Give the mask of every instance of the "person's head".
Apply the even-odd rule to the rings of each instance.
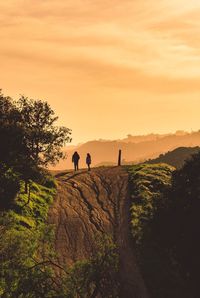
[[[89,152],[88,154],[87,152],[87,156],[90,156]]]

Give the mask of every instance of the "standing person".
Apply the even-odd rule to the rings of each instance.
[[[88,171],[90,171],[91,167],[90,169],[91,161],[91,156],[88,152],[86,158],[86,163],[88,167]]]
[[[76,152],[78,151],[74,152],[73,156],[72,157],[72,161],[74,164],[74,169],[76,172],[79,168],[78,165],[80,157],[78,153]]]

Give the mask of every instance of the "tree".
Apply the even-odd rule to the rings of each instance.
[[[8,207],[15,197],[16,194],[19,189],[19,176],[14,169],[19,163],[20,158],[25,152],[25,147],[23,143],[23,130],[21,126],[20,119],[21,119],[20,114],[11,98],[4,96],[0,89],[0,143],[1,141],[0,148],[0,208]]]
[[[60,290],[56,287],[56,280],[55,275],[49,261],[48,260],[53,258],[54,252],[52,251],[51,238],[51,231],[47,229],[42,230],[41,226],[31,230],[25,228],[17,229],[14,222],[9,217],[5,215],[5,217],[1,219],[0,230],[0,268],[1,266],[0,275],[0,297],[5,298],[20,297],[35,298],[39,297],[58,298],[63,296],[58,295]]]
[[[0,138],[1,142],[0,153],[0,163],[4,164],[20,174],[21,178],[25,181],[25,190],[27,194],[29,180],[37,178],[42,168],[46,168],[49,164],[53,164],[53,165],[65,156],[62,148],[66,142],[71,142],[71,130],[67,128],[55,126],[55,123],[58,118],[47,102],[44,102],[40,100],[35,100],[22,96],[18,101],[14,102],[11,98],[3,96],[3,95],[0,89]]]
[[[172,201],[170,211],[170,224],[169,228],[170,232],[168,238],[171,242],[173,246],[185,285],[190,293],[190,297],[199,297],[200,293],[199,288],[199,276],[200,258],[199,254],[200,248],[200,243],[198,240],[200,221],[199,213],[200,207],[200,152],[199,152],[186,161],[183,167],[175,172],[173,176],[172,187]]]
[[[0,209],[3,209],[8,207],[13,201],[16,195],[20,188],[20,183],[18,174],[13,171],[13,169],[8,167],[4,164],[0,164],[0,186],[1,184],[0,191]]]
[[[9,166],[14,166],[17,162],[17,160],[24,151],[25,147],[23,143],[23,130],[21,124],[21,116],[14,103],[11,98],[3,96],[3,95],[0,89],[0,138],[1,142],[0,151],[0,162],[5,163]]]
[[[119,255],[117,247],[110,236],[98,234],[96,238],[95,245],[95,250],[90,258],[82,261],[78,261],[72,266],[63,282],[64,282],[66,289],[66,297],[72,298],[73,297],[89,297],[93,298],[98,297],[119,297]]]
[[[71,130],[67,128],[63,127],[58,127],[54,125],[58,118],[53,111],[48,103],[40,100],[35,100],[22,96],[17,103],[18,108],[20,112],[22,119],[21,119],[24,130],[24,141],[28,150],[30,160],[38,167],[46,167],[50,164],[54,165],[58,161],[65,156],[62,148],[66,143],[71,141]]]

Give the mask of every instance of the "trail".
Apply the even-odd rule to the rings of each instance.
[[[129,215],[130,205],[130,200],[128,184],[128,173],[121,167],[93,168],[91,172],[85,171],[81,171],[74,174],[72,172],[64,175],[57,178],[58,186],[57,194],[53,205],[50,210],[49,217],[49,223],[54,224],[56,229],[55,248],[58,254],[58,261],[60,265],[72,265],[75,261],[87,258],[90,256],[94,246],[93,244],[95,232],[100,232],[112,234],[119,247],[120,263],[120,277],[121,283],[120,298],[144,298],[148,297],[145,286],[137,265],[130,233]]]

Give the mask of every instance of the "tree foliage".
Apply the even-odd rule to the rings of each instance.
[[[14,297],[25,298],[36,298],[40,297],[51,298],[85,298],[106,297],[115,298],[119,297],[118,266],[118,251],[111,238],[107,236],[101,236],[96,243],[96,250],[90,258],[86,260],[77,262],[70,268],[63,268],[57,263],[55,254],[52,248],[52,233],[46,229],[40,228],[30,230],[26,228],[17,230],[12,221],[7,220],[6,224],[0,227],[0,263],[1,267],[0,276],[0,294],[2,298],[10,298]],[[63,273],[58,277],[54,271],[59,268]]]
[[[23,128],[21,122],[21,116],[12,99],[8,97],[4,97],[0,90],[0,138],[1,142],[0,151],[0,163],[4,163],[8,166],[14,166],[20,162],[20,158],[26,149],[23,142],[24,134]]]
[[[29,156],[32,161],[38,166],[47,166],[50,164],[54,164],[64,157],[64,152],[63,154],[62,148],[66,143],[71,141],[70,134],[71,136],[71,130],[67,128],[63,127],[59,127],[55,126],[55,123],[58,119],[48,103],[40,100],[34,100],[23,96],[17,101],[17,106],[21,116],[21,123],[24,129],[24,141],[28,150]]]
[[[192,298],[196,298],[200,296],[199,281],[200,255],[199,257],[200,245],[198,237],[199,233],[200,221],[199,213],[200,207],[200,153],[197,153],[185,162],[184,166],[178,170],[172,172],[168,172],[168,178],[164,174],[162,165],[148,165],[153,171],[149,172],[147,165],[143,165],[136,167],[132,174],[132,183],[134,184],[132,190],[133,199],[132,212],[132,227],[134,237],[137,241],[136,245],[142,272],[150,293],[152,297],[165,298],[173,297]],[[169,182],[166,189],[157,183],[154,183],[155,179],[159,179],[161,184],[165,181]]]
[[[28,189],[27,187],[29,180],[34,180],[39,178],[41,169],[47,167],[51,164],[58,163],[59,159],[64,158],[63,147],[66,143],[71,141],[71,129],[56,126],[55,123],[58,119],[48,103],[40,100],[35,100],[22,96],[16,101],[4,96],[0,90],[0,138],[1,142],[0,153],[0,167],[4,164],[14,172],[18,174],[19,179],[23,179],[26,184],[26,193]],[[6,185],[3,180],[0,180],[2,190]],[[1,201],[6,198],[0,197]],[[8,188],[4,193],[8,192]]]
[[[12,170],[12,169],[8,167],[4,164],[0,164],[0,184],[1,182],[0,191],[0,209],[2,209],[4,207],[8,207],[9,204],[14,201],[16,194],[19,190],[20,188],[19,175]]]
[[[69,271],[67,276],[64,282],[66,289],[66,297],[72,298],[74,297],[85,298],[106,297],[115,298],[119,297],[119,275],[118,277],[119,258],[118,251],[116,246],[113,242],[112,238],[106,235],[98,235],[98,238],[96,238],[96,248],[92,256],[88,260],[80,261],[76,262],[73,266]]]
[[[200,258],[199,254],[200,248],[200,243],[198,237],[199,233],[200,221],[199,213],[200,207],[200,153],[198,153],[193,155],[191,159],[187,160],[183,168],[174,173],[173,178],[171,197],[171,205],[169,210],[170,218],[168,225],[167,236],[168,242],[173,249],[176,256],[177,262],[180,269],[181,275],[184,282],[186,295],[190,295],[190,297],[200,297],[199,282],[199,278]]]
[[[13,227],[6,228],[5,225],[0,230],[0,262],[1,266],[0,277],[0,294],[2,298],[9,298],[18,297],[27,298],[50,297],[57,297],[57,291],[54,282],[52,269],[47,263],[48,258],[52,258],[50,249],[48,239],[46,239],[46,245],[45,250],[43,247],[42,255],[39,247],[43,239],[43,234],[38,230],[32,230],[24,229],[23,231],[17,230]]]

